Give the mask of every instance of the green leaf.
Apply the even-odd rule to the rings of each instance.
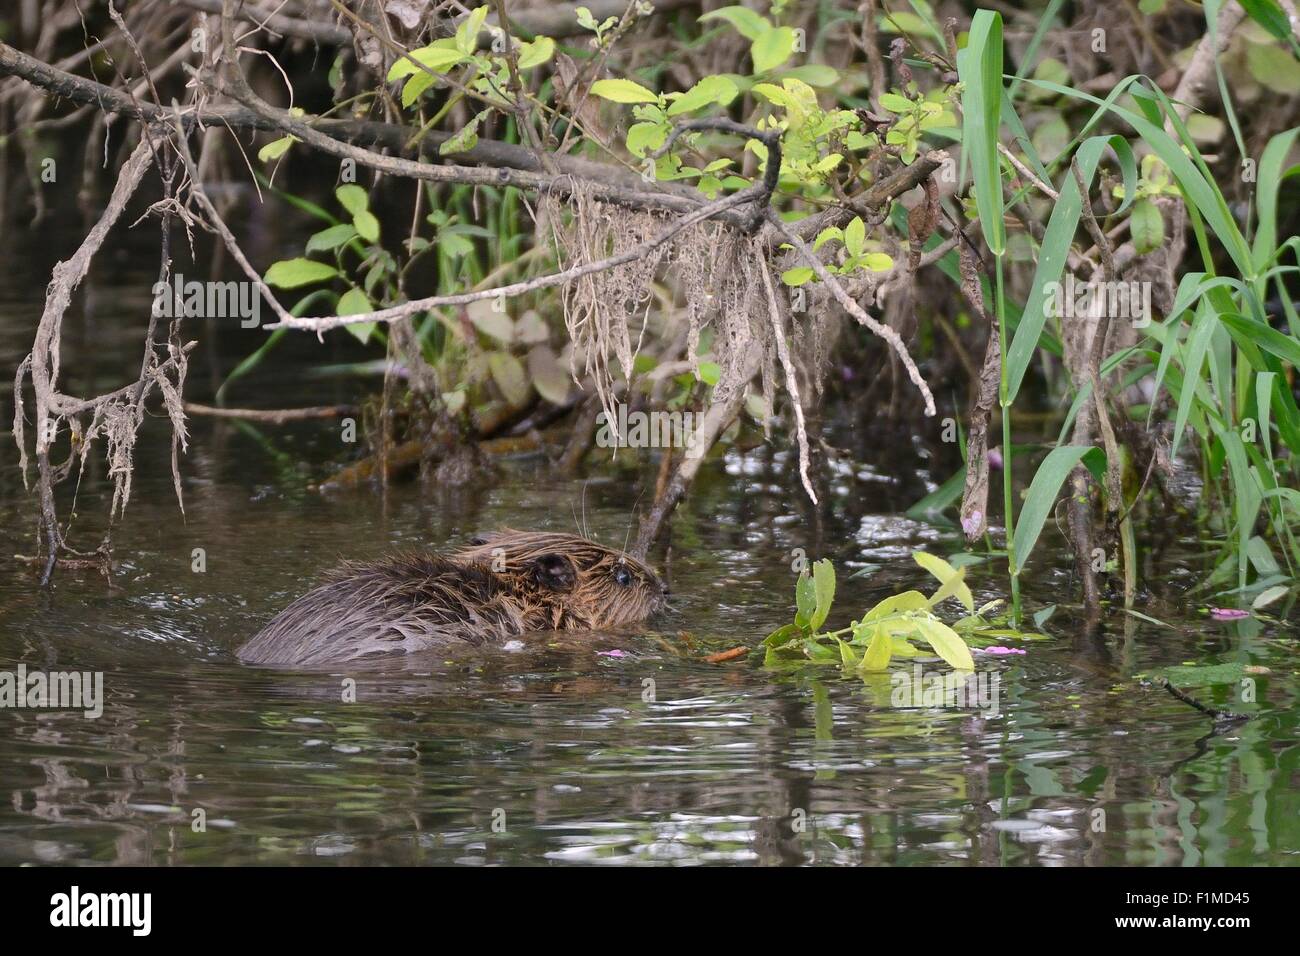
[[[550,60],[555,50],[555,42],[551,37],[541,36],[532,42],[521,44],[517,56],[517,64],[519,69],[524,70],[538,66]]]
[[[1277,200],[1280,187],[1287,175],[1282,172],[1285,162],[1300,131],[1299,127],[1278,134],[1271,139],[1262,153],[1257,172],[1256,205],[1258,212],[1258,221],[1252,253],[1257,270],[1264,270],[1272,258],[1277,247]]]
[[[284,154],[297,139],[290,134],[269,142],[258,151],[258,159],[264,163],[271,162]]]
[[[1131,212],[1130,229],[1136,251],[1140,254],[1146,254],[1160,247],[1164,240],[1164,222],[1159,208],[1152,200],[1144,198],[1135,203]]]
[[[403,87],[401,97],[402,108],[410,108],[419,98],[422,94],[434,84],[436,78],[428,73],[420,72],[410,78]]]
[[[892,656],[893,641],[887,629],[877,624],[872,630],[872,636],[860,664],[860,669],[867,671],[882,671],[886,669]]]
[[[1060,446],[1052,450],[1040,465],[1032,481],[1025,500],[1023,509],[1015,527],[1014,544],[1018,570],[1025,567],[1065,480],[1084,455],[1094,449],[1083,446]]]
[[[349,316],[367,313],[373,311],[373,307],[368,297],[361,289],[353,287],[341,296],[338,301],[335,314],[339,316]]]
[[[865,239],[865,225],[861,217],[856,217],[844,228],[843,241],[846,249],[851,256],[856,257],[862,255]]]
[[[705,76],[682,95],[674,100],[667,110],[667,116],[674,116],[699,109],[712,104],[728,105],[737,96],[739,91],[735,83],[728,77],[719,75]]]
[[[360,212],[368,209],[368,195],[365,189],[355,184],[346,184],[336,188],[336,197],[342,206],[353,216]]]
[[[863,618],[864,623],[879,621],[892,615],[910,611],[927,609],[929,603],[927,597],[919,591],[910,590],[886,598],[875,605]]]
[[[1296,367],[1300,367],[1300,342],[1294,337],[1281,332],[1257,320],[1241,315],[1230,313],[1222,313],[1219,318],[1239,342],[1251,343]]]
[[[917,564],[934,576],[940,582],[941,588],[928,599],[929,606],[934,606],[950,596],[957,596],[969,614],[974,612],[973,596],[964,581],[965,568],[956,569],[943,559],[925,552],[914,552],[913,557]]]
[[[782,71],[782,77],[798,79],[812,87],[821,88],[827,88],[836,84],[840,78],[840,74],[835,68],[824,64],[806,64]]]
[[[1252,609],[1257,610],[1261,609],[1275,602],[1288,594],[1291,589],[1290,585],[1276,585],[1263,591],[1256,597],[1252,603]]]
[[[704,362],[699,364],[698,373],[699,379],[712,388],[717,385],[721,377],[721,368],[716,362]]]
[[[889,112],[896,114],[902,114],[911,112],[914,107],[914,103],[909,99],[901,95],[893,93],[882,93],[879,99],[880,106]]]
[[[835,638],[839,649],[843,666],[857,669],[859,665],[859,661],[852,649],[850,645],[841,639]]]
[[[664,125],[654,122],[639,122],[629,127],[626,139],[627,150],[634,156],[641,158],[647,154],[660,148],[666,140],[668,129]]]
[[[783,283],[789,286],[796,287],[804,284],[811,280],[815,273],[810,267],[794,267],[782,273],[782,279]]]
[[[489,8],[485,5],[474,9],[461,23],[458,27],[455,36],[457,48],[467,56],[472,55],[477,47],[479,34],[485,22]]]
[[[439,145],[439,155],[447,155],[466,151],[473,148],[478,142],[477,130],[482,113],[473,118],[463,127]]]
[[[599,80],[592,84],[591,93],[602,98],[615,102],[628,104],[641,103],[653,103],[658,102],[658,95],[630,80],[618,78]]]
[[[374,243],[379,240],[380,228],[377,218],[367,210],[361,210],[353,216],[353,225],[360,236],[368,242]]]
[[[755,11],[743,6],[736,5],[721,8],[702,14],[697,19],[699,23],[714,19],[721,19],[727,22],[748,40],[755,41],[772,28],[770,22]]]
[[[833,563],[827,558],[814,563],[812,576],[815,600],[815,608],[810,618],[810,628],[815,632],[825,623],[832,606],[836,583]]]
[[[938,656],[955,669],[974,670],[974,663],[968,647],[959,635],[949,627],[936,619],[923,617],[919,617],[914,620],[915,628],[920,637],[928,643]]]
[[[795,33],[791,27],[774,27],[762,34],[752,42],[750,51],[755,73],[763,73],[778,67],[787,61],[794,52],[795,42]]]
[[[966,47],[958,53],[958,72],[964,87],[962,98],[963,124],[962,145],[970,152],[980,228],[991,252],[998,257],[1005,252],[1005,233],[1000,163],[997,148],[1001,115],[1003,59],[1002,21],[999,13],[981,9],[974,14]]]
[[[793,623],[784,625],[771,633],[765,639],[763,643],[769,647],[778,647],[784,645],[794,638],[802,634],[804,630],[798,625]]]
[[[1082,198],[1072,172],[1067,171],[1063,176],[1058,200],[1054,204],[1040,249],[1034,275],[1022,317],[1007,351],[1008,402],[1014,401],[1028,368],[1038,354],[1039,343],[1047,318],[1047,303],[1051,286],[1062,278],[1071,244],[1077,230],[1082,209]],[[1109,146],[1119,158],[1124,177],[1126,202],[1130,201],[1135,189],[1137,171],[1132,150],[1120,136],[1095,136],[1084,141],[1075,153],[1074,161],[1078,163],[1085,183],[1091,183],[1102,155]]]
[[[433,44],[411,51],[408,55],[398,59],[391,68],[386,78],[387,82],[395,82],[403,77],[417,74],[427,76],[422,66],[435,73],[444,73],[452,66],[466,59],[465,55],[456,48],[447,46],[445,41],[437,41]]]
[[[347,316],[363,314],[373,311],[373,307],[369,299],[361,289],[355,287],[348,290],[339,300],[336,307],[336,316]],[[376,326],[374,322],[348,324],[345,329],[363,344],[368,342]]]
[[[1285,41],[1289,40],[1291,33],[1291,28],[1286,14],[1276,0],[1240,0],[1242,7],[1249,16],[1259,24],[1276,39]]]
[[[816,610],[817,602],[815,587],[811,576],[806,570],[801,572],[796,583],[796,614],[795,623],[802,628],[807,628]]]
[[[329,227],[314,234],[308,239],[305,249],[307,253],[318,251],[331,251],[350,241],[358,233],[351,223],[344,223]]]
[[[1170,458],[1176,457],[1196,396],[1197,386],[1200,382],[1206,354],[1215,331],[1213,315],[1206,302],[1202,299],[1185,348],[1186,357],[1183,363],[1183,385],[1178,399]]]
[[[268,285],[283,289],[291,289],[337,277],[339,273],[335,268],[326,264],[304,258],[294,258],[273,263],[268,269],[264,277]]]
[[[1271,44],[1256,44],[1247,46],[1246,59],[1248,69],[1252,77],[1263,86],[1274,93],[1291,96],[1300,93],[1300,65],[1293,53]]]

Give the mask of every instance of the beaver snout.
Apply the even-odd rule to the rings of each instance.
[[[325,583],[296,600],[237,652],[241,659],[249,663],[309,666],[353,662],[383,655],[414,652],[463,642],[474,645],[499,644],[533,630],[604,630],[641,622],[666,604],[668,589],[651,568],[629,555],[573,534],[505,530],[472,539],[469,547],[445,557],[434,555],[402,555],[367,564],[346,563],[331,573]]]

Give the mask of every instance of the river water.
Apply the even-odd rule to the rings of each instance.
[[[1175,538],[1146,570],[1149,593],[1138,610],[1174,625],[1165,628],[1116,613],[1100,633],[1087,633],[1064,606],[1076,593],[1063,543],[1049,527],[1025,582],[1029,610],[1063,602],[1025,654],[976,658],[999,689],[998,712],[893,705],[887,688],[827,669],[774,675],[753,659],[708,664],[707,653],[755,643],[791,616],[794,549],[835,558],[842,580],[832,621],[841,626],[880,597],[928,582],[909,552],[961,550],[958,536],[899,514],[926,487],[915,467],[901,486],[863,450],[835,475],[822,521],[811,522],[788,456],[761,449],[710,462],[676,519],[668,562],[673,608],[644,633],[535,638],[521,651],[400,665],[385,673],[299,674],[241,666],[232,651],[341,557],[361,559],[404,547],[439,548],[497,526],[588,531],[619,545],[641,497],[641,473],[596,467],[584,482],[555,479],[539,459],[504,461],[499,477],[462,492],[400,484],[384,495],[369,490],[323,495],[310,488],[347,456],[333,421],[266,429],[195,419],[183,464],[184,514],[172,494],[166,420],[146,423],[129,509],[113,526],[114,577],[63,569],[47,594],[16,555],[34,553],[34,500],[23,490],[9,427],[13,393],[6,383],[0,451],[0,667],[103,672],[104,714],[0,708],[0,864],[494,864],[1241,865],[1300,861],[1295,638],[1285,621],[1208,622],[1189,588],[1211,557],[1193,534]],[[66,387],[78,395],[133,379],[155,262],[110,246],[65,326]],[[68,254],[79,232],[74,228],[16,246],[0,285],[0,368],[6,381],[31,342],[53,256]],[[1230,686],[1197,690],[1206,699],[1256,716],[1226,730],[1135,676],[1182,662],[1249,664],[1259,669],[1256,703],[1229,700]],[[357,385],[305,375],[334,354],[303,336],[271,369],[246,379],[231,402],[273,407],[353,400]],[[98,465],[79,486],[71,542],[91,550],[105,534],[111,490]],[[190,393],[203,401],[213,380],[258,341],[253,333],[217,351],[208,339],[195,358]],[[978,601],[1005,596],[995,565],[970,568]],[[71,486],[59,500],[63,516],[72,509]]]

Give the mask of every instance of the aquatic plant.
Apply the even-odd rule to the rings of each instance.
[[[892,659],[937,655],[955,669],[974,670],[974,663],[968,643],[991,644],[995,637],[1025,637],[991,616],[1004,602],[998,600],[976,608],[971,590],[965,581],[965,566],[955,567],[940,557],[921,551],[912,554],[914,561],[938,581],[939,587],[928,596],[919,590],[908,590],[884,598],[844,628],[824,630],[836,593],[836,575],[832,561],[822,558],[800,572],[795,589],[796,613],[793,621],[772,632],[764,641],[766,665],[778,667],[800,662],[841,666],[860,673],[885,671]],[[935,611],[947,599],[954,599],[968,612],[949,625]]]

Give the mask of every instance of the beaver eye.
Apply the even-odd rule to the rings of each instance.
[[[621,586],[629,586],[632,582],[632,575],[626,566],[620,564],[615,567],[613,571],[613,579]]]

